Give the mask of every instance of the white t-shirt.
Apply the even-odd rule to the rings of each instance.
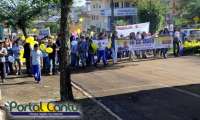
[[[32,65],[40,65],[40,61],[43,56],[42,52],[40,50],[34,51],[36,50],[32,50],[31,54],[32,60]]]
[[[108,40],[99,40],[98,42],[98,46],[99,48],[97,49],[101,50],[105,50],[105,49],[108,44]]]
[[[0,48],[0,52],[6,54],[7,54],[7,49],[5,48]],[[0,62],[6,62],[5,57],[6,56],[0,56]]]
[[[178,38],[180,38],[180,32],[178,31],[176,31],[174,36]]]

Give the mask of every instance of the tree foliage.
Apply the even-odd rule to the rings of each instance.
[[[136,2],[138,9],[139,22],[150,22],[150,31],[151,33],[155,33],[156,31],[160,29],[160,28],[164,23],[165,18],[164,20],[166,14],[167,8],[160,0],[148,0],[150,1],[144,0],[140,0]]]
[[[196,16],[199,16],[200,18],[200,0],[181,0],[180,3],[180,8],[179,6],[180,11],[180,15],[186,18],[192,18]]]
[[[178,8],[177,7],[177,11],[179,11],[179,12],[178,16],[182,18],[183,19],[187,19],[189,21],[194,21],[191,19],[197,16],[200,17],[200,0],[182,0],[178,3],[180,4]]]
[[[32,22],[34,18],[41,14],[41,13],[44,9],[48,7],[48,3],[53,2],[55,2],[52,0],[1,0],[0,3],[0,20],[1,22],[5,22],[6,21],[8,25],[9,25],[16,29],[21,29],[25,36],[27,36],[26,29]]]

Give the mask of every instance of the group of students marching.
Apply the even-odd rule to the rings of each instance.
[[[27,74],[31,76],[33,75],[35,79],[36,82],[39,83],[41,79],[41,72],[42,72],[46,75],[50,75],[55,74],[57,73],[56,69],[57,47],[56,42],[50,37],[48,37],[38,43],[38,42],[32,46],[32,45],[24,40],[19,39],[21,38],[14,39],[4,38],[6,39],[0,41],[0,72],[3,83],[7,75],[22,75],[22,67],[23,63],[22,58],[25,59],[26,73]],[[40,49],[40,44],[44,44],[46,48],[47,47],[51,48],[53,52],[49,53],[44,50]]]
[[[26,70],[26,74],[31,75],[29,76],[34,76],[36,83],[39,83],[41,80],[41,74],[48,75],[54,75],[58,73],[61,53],[60,51],[61,43],[60,35],[55,39],[49,36],[41,40],[37,40],[37,37],[35,37],[35,41],[38,41],[34,45],[31,44],[25,40],[22,40],[20,37],[15,39],[6,38],[0,41],[0,73],[2,81],[4,81],[7,75],[22,75],[22,66],[25,62]],[[114,52],[116,52],[116,56],[120,56],[124,54],[124,50],[120,51],[120,48],[115,51],[111,48],[116,48],[116,44],[112,41],[117,38],[116,34],[111,35],[104,33],[99,33],[98,35],[88,36],[82,35],[78,36],[74,35],[71,35],[70,40],[70,55],[71,61],[70,66],[75,69],[80,68],[84,68],[88,66],[95,66],[95,68],[102,59],[104,66],[108,64],[107,59],[114,59]],[[127,52],[127,56],[131,59],[135,56],[138,58],[147,58],[147,50],[131,50],[131,46],[136,42],[144,41],[145,39],[154,38],[150,33],[144,33],[146,32],[141,33],[137,33],[131,33],[129,36],[129,47],[126,52]],[[179,31],[174,33],[174,48],[178,49],[175,53],[176,57],[179,51],[179,45],[177,41],[180,39]],[[164,58],[166,58],[167,49],[161,49],[161,54],[162,52]],[[50,53],[43,48],[51,48]],[[111,43],[108,48],[108,41]],[[22,62],[22,58],[26,60]],[[159,50],[155,50],[157,51],[154,51],[155,53]]]
[[[91,37],[83,36],[83,35],[79,37],[73,36],[72,35],[70,39],[71,43],[71,66],[77,68],[81,67],[84,68],[87,66],[93,66],[91,65],[97,66],[101,59],[103,62],[105,67],[108,63],[107,64],[108,53],[108,48],[107,44],[105,40],[108,37],[107,34],[103,33],[101,33],[97,36]],[[97,40],[98,38],[98,43],[94,43],[94,40]],[[99,45],[96,45],[97,44]]]
[[[47,37],[41,40],[37,40],[36,36],[35,39],[37,42],[33,45],[25,40],[20,39],[20,37],[15,39],[5,38],[6,39],[0,41],[0,72],[3,83],[7,75],[21,75],[26,72],[26,74],[27,74],[34,77],[37,84],[41,81],[41,74],[48,75],[54,75],[58,73],[59,71],[60,55],[62,54],[60,53],[61,41],[59,34],[56,39],[50,38],[52,37]],[[94,38],[82,35],[78,37],[78,36],[71,35],[70,39],[71,63],[72,64],[70,64],[72,68],[80,68],[78,67],[85,68],[86,66],[90,66],[92,65],[97,66],[98,62],[102,59],[105,66],[108,64],[106,54],[107,56],[106,50],[107,48],[104,42],[100,43],[102,42],[100,41],[106,37],[104,34],[99,34],[101,35],[97,36],[99,40],[100,47],[94,46],[93,41]],[[22,65],[26,66],[26,71],[22,72]],[[51,48],[51,52],[48,52],[44,49],[42,48]],[[26,60],[22,62],[22,58]]]

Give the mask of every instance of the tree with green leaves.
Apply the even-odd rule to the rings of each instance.
[[[69,31],[69,22],[68,24],[70,10],[72,6],[73,0],[1,0],[0,3],[0,21],[7,21],[9,25],[10,25],[15,28],[18,29],[18,28],[22,30],[25,36],[27,36],[26,30],[32,22],[33,19],[39,15],[42,11],[48,7],[48,3],[59,4],[61,10],[60,29],[61,48],[60,53],[61,53],[60,72],[60,91],[61,101],[71,101],[74,99],[72,89],[70,72],[69,59],[70,58],[69,53],[70,48],[67,43],[68,43],[69,37],[70,36]]]
[[[193,19],[195,17],[200,17],[200,1],[198,0],[180,0],[179,5],[176,6],[177,15],[176,16],[175,22],[179,23],[180,25],[186,23],[190,23],[194,22]],[[181,20],[183,21],[180,21]]]
[[[136,7],[137,5],[138,11],[138,21],[141,23],[146,22],[150,22],[150,32],[153,33],[154,33],[163,27],[165,21],[165,17],[168,9],[170,9],[161,1],[163,0],[133,0],[132,2]]]
[[[34,19],[36,17],[41,14],[42,11],[48,7],[48,3],[52,1],[50,0],[1,0],[0,3],[0,21],[2,22],[6,22],[7,24],[15,29],[21,29],[24,35],[27,36],[27,34],[26,30],[32,22]]]
[[[138,8],[138,12],[139,22],[143,23],[144,22],[150,22],[150,31],[151,33],[155,33],[158,30],[164,25],[164,20],[166,19],[164,19],[167,12],[167,7],[160,1],[162,0],[139,0],[134,2],[136,3],[136,4]]]

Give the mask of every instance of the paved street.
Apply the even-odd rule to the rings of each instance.
[[[95,69],[93,68],[82,71],[78,73],[74,73],[72,76],[73,81],[94,97],[120,118],[124,120],[200,120],[200,68],[200,57],[196,57],[188,56],[189,57],[174,58],[133,62],[132,63],[126,62],[115,65],[110,65],[105,68],[100,66],[99,68]],[[2,96],[4,102],[8,100],[14,100],[26,103],[31,101],[59,99],[59,76],[52,76],[50,77],[43,77],[42,83],[38,85],[34,83],[32,78],[10,78],[3,84],[1,84]],[[97,104],[89,99],[74,88],[74,95],[79,103],[83,106],[83,111],[84,115],[83,120],[101,120],[102,118],[105,120],[114,120],[115,118]]]
[[[125,63],[112,66],[105,68],[100,68],[91,72],[73,75],[73,80],[87,91],[94,96],[105,105],[121,118],[125,120],[199,120],[200,118],[200,63],[200,57],[195,57],[187,56],[189,57],[174,58],[155,60],[137,62],[129,63]]]
[[[0,103],[5,103],[9,101],[17,101],[15,102],[26,104],[32,102],[36,103],[41,101],[44,102],[55,101],[59,101],[60,98],[59,93],[59,76],[43,76],[42,78],[42,82],[39,84],[34,83],[34,81],[32,77],[26,77],[20,76],[22,77],[9,76],[9,79],[6,79],[5,83],[0,83],[0,91],[2,91],[2,101],[0,98]],[[77,103],[80,104],[82,109],[83,115],[81,120],[109,120],[116,120],[115,118],[97,104],[90,99],[85,96],[79,91],[78,90],[73,88],[73,93]],[[63,119],[59,118],[31,118],[23,118],[25,119],[20,118],[16,119],[8,117],[5,119],[3,119],[3,113],[0,108],[0,120],[62,120],[66,120],[66,118]]]

